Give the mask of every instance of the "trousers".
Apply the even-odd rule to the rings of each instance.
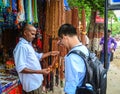
[[[39,87],[39,88],[30,92],[27,92],[23,90],[23,94],[42,94],[42,87]]]
[[[108,61],[106,67],[106,69],[109,69],[111,56],[112,53],[111,52],[106,55],[108,55],[107,60]],[[101,52],[100,56],[100,60],[102,63],[103,65],[104,63],[104,53]]]

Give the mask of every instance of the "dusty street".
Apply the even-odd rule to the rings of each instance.
[[[120,88],[119,90],[120,86],[120,45],[115,52],[114,55],[114,60],[111,62],[110,69],[108,72],[108,76],[107,89],[107,94],[120,94]]]
[[[119,89],[120,85],[120,67],[118,67],[114,64],[112,62],[111,67],[108,73],[108,77],[107,88],[107,94],[120,94],[120,87]],[[120,62],[119,61],[119,63],[120,63]]]

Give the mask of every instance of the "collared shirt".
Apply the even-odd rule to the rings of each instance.
[[[41,66],[39,61],[42,56],[43,53],[39,54],[36,52],[34,50],[31,44],[32,43],[30,43],[23,38],[20,38],[20,40],[18,44],[16,46],[13,52],[14,56],[15,64],[17,72],[18,72],[19,78],[22,84],[23,88],[26,92],[29,92],[38,88],[41,86],[43,78],[43,75],[41,74],[33,74],[19,73],[25,68],[26,68],[34,70],[41,70]]]
[[[107,48],[108,46],[107,50],[108,48],[108,53],[112,52],[111,51],[111,47],[112,48],[115,50],[117,46],[117,43],[114,38],[110,37],[109,38],[108,43]],[[101,45],[104,44],[104,38],[105,37],[101,38],[100,45]],[[104,52],[104,45],[103,45],[102,50],[103,54]],[[115,45],[112,45],[113,44]]]
[[[75,94],[76,88],[77,86],[81,86],[83,82],[83,80],[85,76],[86,71],[86,67],[84,62],[83,60],[79,55],[71,53],[72,54],[67,53],[70,55],[67,56],[66,54],[65,59],[65,85],[64,89],[65,93],[70,94]],[[68,52],[71,52],[73,50],[78,50],[82,51],[87,57],[89,55],[88,50],[84,45],[80,44],[78,45],[77,45]]]

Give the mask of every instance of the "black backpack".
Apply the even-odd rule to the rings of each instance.
[[[82,57],[85,63],[86,67],[86,73],[82,86],[78,87],[80,86],[78,86],[77,85],[76,94],[106,94],[107,82],[107,69],[104,68],[103,65],[99,60],[95,54],[96,53],[90,52],[89,51],[89,56],[87,57],[84,53],[79,50],[74,50],[72,51],[68,54],[68,55],[72,53],[76,54]]]

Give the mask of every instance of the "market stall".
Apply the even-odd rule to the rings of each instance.
[[[63,47],[57,45],[58,38],[57,36],[57,32],[60,26],[65,23],[69,23],[74,25],[77,30],[78,34],[80,33],[78,29],[79,26],[78,21],[79,23],[77,8],[70,9],[67,4],[66,0],[0,0],[0,73],[1,71],[0,78],[0,94],[22,94],[22,86],[16,72],[14,62],[13,54],[13,50],[16,45],[18,42],[21,35],[21,29],[24,24],[27,23],[34,25],[37,29],[37,35],[34,41],[34,43],[36,47],[36,51],[41,52],[46,52],[54,50],[58,50],[61,52],[59,56],[55,59],[51,57],[49,57],[46,59],[40,62],[43,68],[50,66],[48,65],[53,65],[53,66],[49,75],[45,76],[44,77],[43,86],[45,91],[54,91],[54,86],[59,86],[57,85],[63,86],[64,72],[64,57],[67,52],[67,50]]]
[[[22,94],[22,86],[21,84],[15,68],[14,60],[13,55],[13,50],[17,43],[18,43],[20,35],[21,35],[21,30],[22,26],[26,23],[33,24],[37,29],[39,24],[38,22],[37,1],[38,0],[5,0],[0,0],[0,94]],[[41,1],[41,3],[45,3],[45,1]]]
[[[22,94],[22,87],[18,78],[18,77],[13,75],[7,74],[3,73],[5,74],[1,73],[0,74],[0,78],[1,88],[0,89],[2,90],[2,94]]]

